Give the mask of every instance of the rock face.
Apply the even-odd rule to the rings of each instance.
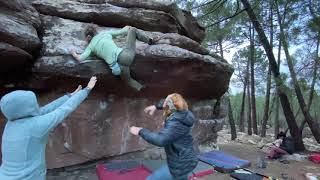
[[[219,60],[207,55],[203,55],[175,46],[186,39],[192,42],[192,40],[177,34],[165,34],[159,33],[164,37],[175,37],[165,44],[149,45],[141,42],[137,42],[136,54],[136,59],[132,67],[132,75],[147,86],[142,96],[151,94],[154,97],[163,97],[172,92],[179,92],[188,97],[201,98],[217,98],[223,95],[228,87],[230,77],[232,73],[232,68],[228,63]],[[93,75],[98,75],[106,92],[113,93],[124,96],[131,96],[133,92],[113,76],[105,63],[101,60],[94,58],[85,61],[80,64],[69,55],[68,49],[75,49],[80,53],[85,47],[85,43],[82,31],[87,24],[50,16],[42,16],[44,31],[42,39],[44,44],[42,51],[42,57],[38,58],[32,70],[38,77],[45,77],[44,81],[49,82],[58,77],[71,77],[88,79]],[[120,47],[124,44],[125,38],[120,38],[115,40]],[[216,84],[213,86],[204,86],[204,84]],[[44,83],[45,88],[48,88],[48,83]],[[101,30],[111,30],[103,27]],[[158,43],[167,40],[163,38]],[[197,94],[195,90],[202,93]],[[152,36],[160,35],[158,33]],[[181,47],[185,47],[182,43]]]
[[[112,27],[122,27],[126,25],[134,26],[144,30],[166,32],[178,32],[189,37],[194,40],[200,42],[205,38],[205,29],[199,25],[190,12],[184,11],[178,8],[176,4],[171,2],[150,1],[150,0],[145,1],[137,0],[124,0],[120,1],[110,0],[102,1],[98,0],[81,0],[61,1],[41,0],[37,0],[32,3],[40,13],[53,16],[57,16],[87,22],[91,22],[102,25]],[[85,4],[80,2],[87,2]]]
[[[177,26],[174,18],[168,14],[161,11],[147,10],[143,9],[139,9],[133,10],[125,8],[114,6],[110,4],[89,4],[70,1],[60,1],[42,0],[38,0],[33,3],[34,7],[41,13],[43,14],[62,17],[87,22],[93,22],[93,23],[111,27],[123,27],[127,25],[138,27],[144,30],[154,31],[169,32],[178,32],[178,26]]]
[[[36,49],[40,47],[40,41],[37,35],[36,29],[30,24],[27,23],[21,19],[13,15],[9,14],[1,13],[0,20],[0,41],[5,42],[18,47],[26,51],[31,52],[35,51]]]
[[[33,63],[32,62],[32,56],[23,50],[17,47],[11,45],[7,43],[0,42],[0,64],[1,64],[0,68],[0,72],[6,72],[23,68],[25,65]]]
[[[138,125],[154,129],[159,128],[163,121],[159,112],[155,117],[146,116],[142,110],[146,106],[155,102],[156,101],[144,98],[124,98],[105,93],[97,92],[93,92],[89,98],[78,108],[76,112],[69,116],[66,122],[70,130],[65,132],[61,125],[52,133],[50,141],[48,145],[47,155],[49,168],[54,168],[77,164],[94,159],[98,159],[104,157],[112,156],[145,149],[150,146],[143,140],[134,136],[129,133],[129,126]],[[72,150],[70,153],[64,146],[64,137],[68,137],[66,139]],[[43,95],[48,101],[49,95]]]
[[[38,29],[40,27],[40,23],[39,14],[27,1],[21,0],[14,0],[6,1],[2,0],[4,1],[0,1],[0,10],[1,12],[5,12],[13,14],[13,15],[22,19],[27,23],[31,24],[34,28]]]
[[[218,114],[214,114],[214,109],[213,105],[215,104],[213,100],[205,100],[201,101],[193,102],[191,111],[194,113],[195,117],[197,117],[198,121],[196,125],[194,126],[193,131],[193,135],[196,140],[197,144],[205,144],[214,142],[215,143],[218,137],[218,131],[222,130],[225,120],[227,113],[227,109],[226,105],[223,100],[222,102]]]
[[[36,29],[40,27],[40,20],[38,12],[29,4],[24,1],[16,0],[8,1],[0,1],[0,52],[1,50],[0,61],[1,63],[0,72],[6,72],[29,65],[33,62],[30,60],[34,58],[31,55],[39,50],[41,43],[38,37]]]
[[[141,8],[150,9],[167,12],[168,13],[172,15],[176,20],[179,25],[180,25],[181,29],[180,33],[187,36],[196,41],[201,42],[202,42],[205,37],[205,29],[197,23],[196,19],[194,18],[190,12],[179,9],[177,5],[174,2],[167,0],[156,1],[152,0],[106,0],[106,3],[107,2],[114,5],[129,8]]]
[[[14,76],[6,74],[0,78],[0,95],[15,89],[31,89],[37,93],[40,104],[45,104],[67,92],[71,92],[78,84],[85,85],[92,75],[98,76],[98,83],[86,101],[66,119],[66,123],[58,127],[52,132],[47,149],[47,162],[49,168],[57,168],[77,164],[96,159],[147,149],[151,146],[139,138],[131,135],[128,130],[131,125],[140,126],[155,130],[161,128],[164,119],[160,111],[153,117],[147,116],[143,111],[144,107],[155,103],[169,94],[175,92],[182,94],[187,100],[191,109],[198,120],[193,130],[194,137],[200,143],[216,139],[216,135],[222,124],[224,115],[220,115],[218,120],[213,113],[213,102],[209,100],[219,98],[227,91],[230,78],[233,72],[232,66],[218,56],[209,54],[199,43],[203,38],[204,31],[190,14],[179,9],[174,4],[165,2],[149,3],[152,1],[120,1],[80,0],[59,1],[37,0],[32,3],[42,15],[38,16],[31,9],[25,12],[19,10],[19,2],[13,1],[11,5],[6,5],[7,11],[1,11],[0,23],[4,25],[0,27],[0,33],[4,34],[0,39],[0,73],[14,67],[18,72]],[[126,25],[135,26],[138,30],[152,37],[161,38],[156,44],[152,45],[137,41],[136,46],[136,56],[131,68],[131,75],[147,87],[141,92],[135,92],[126,85],[119,79],[113,76],[104,61],[96,57],[92,57],[80,63],[73,59],[68,50],[73,50],[82,53],[86,45],[83,34],[83,29],[89,24],[85,22],[93,22],[99,25],[99,31],[115,30]],[[125,45],[125,37],[120,37],[115,39],[116,44],[121,47]],[[25,18],[33,19],[27,22],[18,14],[26,13]],[[28,70],[27,74],[19,73],[20,67]],[[184,20],[178,17],[176,12],[185,14]],[[193,28],[197,32],[195,37],[189,30]],[[30,54],[37,55],[34,63]],[[1,120],[0,127],[4,125],[5,120]],[[17,5],[14,12],[11,7]],[[163,7],[170,7],[174,10],[169,10]],[[36,30],[39,29],[39,38]],[[37,48],[42,43],[41,49]]]

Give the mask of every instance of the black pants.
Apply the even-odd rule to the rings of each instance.
[[[126,42],[126,45],[121,52],[118,57],[118,62],[120,66],[121,70],[121,79],[124,81],[131,87],[138,91],[140,91],[143,87],[144,86],[130,76],[130,66],[133,62],[135,57],[136,41],[136,38],[144,42],[149,42],[150,38],[149,37],[145,35],[140,31],[135,28],[131,27],[128,31]]]

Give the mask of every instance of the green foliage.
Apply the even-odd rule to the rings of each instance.
[[[236,20],[237,22],[237,17],[225,21],[221,21],[223,18],[231,16],[236,10],[237,6],[236,2],[232,1],[227,1],[223,3],[212,3],[207,6],[203,7],[198,15],[199,22],[206,27],[207,35],[203,45],[209,47],[220,54],[220,49],[219,45],[223,46],[223,51],[227,51],[231,48],[238,45],[240,29],[235,26]]]
[[[271,4],[273,5],[273,19],[274,43],[273,41],[274,52],[276,52],[277,44],[279,44],[279,27],[277,23],[276,8],[278,6],[281,17],[281,21],[284,27],[287,37],[290,52],[294,62],[295,69],[297,73],[300,87],[306,100],[308,99],[315,61],[319,56],[319,51],[317,51],[317,44],[320,37],[320,0],[270,0],[266,1],[256,0],[251,0],[250,3],[258,17],[267,35],[269,36],[270,26],[270,21],[269,17]],[[232,57],[232,63],[235,69],[234,76],[231,81],[231,86],[242,89],[247,71],[247,63],[250,56],[250,51],[248,46],[249,36],[250,35],[249,28],[252,27],[251,22],[246,13],[242,13],[232,18],[227,18],[233,15],[238,10],[243,8],[237,1],[195,0],[177,0],[180,6],[184,8],[192,11],[202,25],[206,27],[207,36],[202,45],[221,55],[235,48],[238,50]],[[267,73],[269,65],[264,52],[258,39],[255,36],[255,70],[254,68],[255,78],[257,119],[260,124],[262,118],[264,107]],[[275,94],[275,81],[280,81],[284,83],[280,90],[288,95],[294,114],[299,111],[299,107],[289,73],[283,68],[286,64],[281,63],[281,76],[277,79],[272,78],[270,103],[271,111],[276,111],[272,107],[273,101]],[[320,99],[319,95],[320,85],[319,77],[320,71],[318,67],[318,78],[313,103],[310,110],[312,116],[319,120]],[[229,96],[234,113],[235,121],[239,120],[240,111],[242,100],[242,93]],[[286,126],[285,119],[280,105],[280,124],[284,129]],[[299,112],[297,118],[299,122],[303,120],[303,115]],[[274,113],[271,113],[270,119],[274,119]],[[282,52],[281,61],[285,61],[284,57]],[[270,126],[273,123],[269,120]],[[273,54],[277,57],[277,53]]]
[[[229,96],[233,110],[234,117],[237,125],[239,124],[240,114],[242,98],[243,93],[242,92],[237,94]],[[314,99],[310,110],[310,114],[319,122],[320,122],[320,114],[319,110],[320,108],[320,104],[317,102],[320,102],[320,93],[318,90],[316,93],[315,91]],[[257,116],[258,124],[261,125],[261,121],[263,117],[265,98],[264,96],[257,96],[256,98],[256,102]],[[295,95],[293,94],[292,94],[288,96],[291,103],[292,108],[295,115],[298,111],[299,111],[299,112],[296,121],[297,119],[298,125],[299,124],[304,120],[301,111],[300,112],[299,109],[299,105]],[[280,107],[280,115],[279,119],[280,121],[280,125],[284,130],[287,127],[284,115],[283,114],[281,106]],[[270,119],[274,119],[275,105],[273,107],[271,115],[269,118],[268,124],[273,127],[273,121]],[[274,99],[275,98],[271,97],[270,106],[272,106],[272,104]],[[304,95],[306,96],[308,95],[308,91],[304,91]],[[248,106],[246,104],[245,108],[247,109]],[[289,90],[293,91],[295,90],[291,89]]]
[[[230,98],[231,103],[233,110],[234,117],[235,119],[235,123],[238,124],[239,124],[240,114],[241,109],[241,105],[243,93],[239,93],[234,95],[229,96]],[[261,123],[263,117],[264,105],[264,99],[266,99],[262,96],[258,96],[257,98],[256,96],[256,100],[257,118],[258,124],[262,124]],[[246,104],[245,108],[247,111],[247,107],[248,107]],[[246,114],[244,115],[246,116]],[[246,117],[244,118],[246,119]]]
[[[257,90],[256,94],[261,95],[265,93],[265,84],[267,76],[268,64],[268,60],[267,62],[266,57],[263,50],[259,48],[256,48],[255,51],[255,71],[254,69],[255,75],[255,85]],[[242,86],[245,80],[247,62],[250,57],[250,47],[248,46],[244,48],[243,48],[236,53],[235,54],[232,59],[232,62],[235,68],[235,73],[234,71],[235,78],[231,80],[233,84],[239,87]]]

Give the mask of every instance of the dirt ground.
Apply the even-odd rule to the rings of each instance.
[[[264,153],[258,148],[253,145],[244,144],[236,142],[231,143],[218,145],[220,150],[222,150],[228,153],[251,161],[251,165],[249,169],[262,174],[275,177],[279,179],[298,180],[305,180],[304,174],[308,172],[311,173],[315,173],[320,172],[320,164],[315,164],[307,160],[297,161],[289,160],[289,164],[285,164],[281,163],[277,160],[270,161],[269,159],[267,162],[267,166],[264,170],[257,167],[259,157],[264,156]],[[55,173],[51,172],[48,173],[47,180],[98,180],[95,174],[95,163],[84,166],[80,169],[70,169],[64,172]],[[220,172],[215,172],[214,174],[205,178],[201,178],[200,180],[227,180],[232,179],[228,174],[218,173]]]

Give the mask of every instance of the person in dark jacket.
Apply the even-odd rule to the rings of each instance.
[[[295,151],[294,141],[292,137],[288,136],[287,138],[286,135],[284,132],[280,132],[277,136],[277,139],[274,143],[274,145],[269,152],[267,157],[270,159],[275,159],[279,158],[283,155],[288,154],[293,154]]]
[[[191,130],[196,118],[194,116],[188,109],[188,106],[186,102],[180,94],[175,93],[169,95],[164,102],[157,105],[149,106],[144,111],[150,115],[153,115],[156,109],[160,110],[164,110],[164,115],[166,118],[163,129],[158,132],[152,132],[148,129],[134,126],[130,128],[130,132],[135,135],[140,135],[143,139],[152,144],[160,147],[164,147],[167,157],[167,165],[164,166],[157,170],[146,179],[149,180],[188,180],[188,174],[198,165],[198,160],[195,152],[193,146],[193,138],[191,134]]]

